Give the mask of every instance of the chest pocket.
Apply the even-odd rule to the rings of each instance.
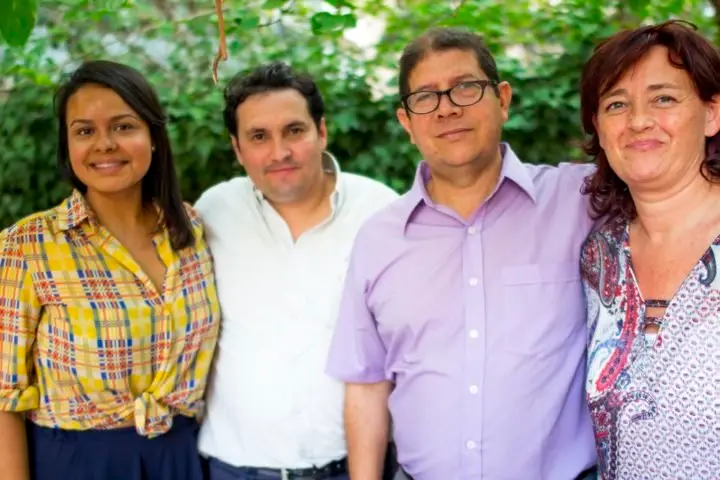
[[[502,268],[502,285],[503,305],[505,313],[503,339],[504,348],[513,353],[524,355],[548,355],[560,350],[568,341],[573,340],[585,324],[585,312],[581,286],[579,266],[577,262],[565,261],[561,262],[519,265]]]

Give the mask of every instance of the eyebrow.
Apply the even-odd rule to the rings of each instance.
[[[680,89],[681,87],[675,84],[667,83],[660,83],[656,84],[652,84],[647,87],[647,91],[655,91],[665,89]],[[601,98],[606,98],[621,95],[627,95],[627,90],[623,88],[620,88],[613,91],[602,96]]]
[[[455,77],[451,79],[451,84],[455,84],[464,80],[480,80],[475,74],[467,73],[462,75]],[[425,84],[417,87],[415,91],[423,91],[430,90],[435,84],[431,83],[429,84]]]
[[[126,118],[132,118],[139,121],[138,117],[132,114],[119,114],[121,115],[116,115],[110,118],[110,121],[113,122]],[[75,119],[70,123],[70,127],[71,126],[77,123],[84,124],[90,124],[95,123],[91,120],[87,119]]]
[[[300,120],[293,120],[282,126],[282,130],[285,130],[289,128],[296,127],[307,127],[308,123],[304,121]],[[251,135],[257,133],[264,133],[268,131],[268,129],[264,127],[251,127],[246,130],[245,134]]]

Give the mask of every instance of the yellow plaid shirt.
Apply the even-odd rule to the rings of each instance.
[[[155,436],[168,431],[175,413],[193,417],[202,411],[205,386],[218,336],[220,315],[211,258],[198,216],[188,207],[196,239],[195,245],[176,252],[172,249],[167,231],[160,231],[153,239],[160,257],[167,268],[162,293],[158,291],[124,247],[99,224],[81,194],[76,191],[55,209],[32,215],[0,233],[0,411],[25,412],[32,421],[43,426],[74,430],[115,428],[133,423],[140,435]]]

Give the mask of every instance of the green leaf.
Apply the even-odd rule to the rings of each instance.
[[[24,46],[30,36],[35,24],[37,5],[35,0],[0,0],[0,32],[7,43],[8,44],[15,47],[20,47]]]
[[[263,5],[263,9],[269,10],[274,9],[282,8],[287,2],[287,0],[266,0]]]
[[[235,24],[242,29],[249,30],[257,28],[260,23],[260,18],[256,15],[248,15],[244,16],[239,16],[234,19]]]
[[[339,32],[346,29],[355,27],[356,23],[356,17],[352,14],[335,15],[327,12],[320,12],[315,14],[311,18],[311,27],[314,35],[322,35],[320,34]]]

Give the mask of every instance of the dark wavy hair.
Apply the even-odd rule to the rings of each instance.
[[[142,180],[142,200],[145,205],[157,202],[162,212],[162,219],[168,231],[172,247],[177,251],[193,244],[195,240],[191,223],[183,203],[166,124],[166,118],[156,92],[146,79],[137,70],[125,65],[109,61],[89,61],[82,64],[56,91],[54,101],[56,117],[59,128],[57,158],[60,169],[73,186],[83,194],[87,191],[87,186],[82,183],[72,170],[69,159],[67,115],[67,105],[70,98],[82,87],[89,84],[99,85],[112,90],[148,125],[154,149],[149,170]]]
[[[612,88],[620,78],[656,46],[667,47],[669,61],[674,67],[687,71],[702,102],[710,102],[720,91],[720,51],[696,31],[696,26],[685,21],[673,20],[658,24],[620,32],[608,38],[596,47],[592,56],[585,65],[581,77],[581,117],[584,130],[590,137],[584,146],[585,152],[594,158],[597,168],[596,172],[586,179],[582,192],[589,195],[593,215],[596,219],[603,218],[611,219],[622,215],[632,221],[636,216],[636,209],[627,186],[611,169],[606,155],[599,142],[599,136],[593,121],[598,112],[600,98]],[[706,139],[705,159],[701,166],[701,173],[708,181],[715,182],[720,180],[720,133]]]
[[[314,79],[308,74],[294,71],[291,66],[283,62],[276,61],[261,65],[248,73],[242,72],[234,76],[227,85],[224,92],[225,105],[223,115],[226,128],[232,137],[238,137],[238,131],[237,108],[251,96],[268,92],[290,89],[294,89],[305,98],[309,113],[318,129],[325,114],[325,107],[322,95]]]

